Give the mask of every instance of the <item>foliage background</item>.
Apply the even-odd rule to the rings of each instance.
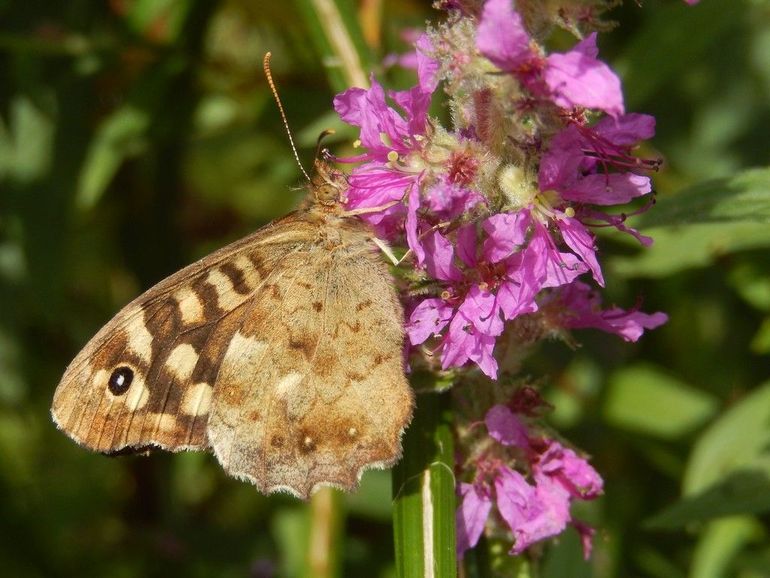
[[[108,460],[78,448],[51,425],[47,409],[61,372],[82,345],[119,307],[166,275],[289,210],[301,198],[300,179],[260,69],[263,52],[272,50],[274,73],[307,164],[318,132],[329,126],[337,127],[339,148],[354,138],[331,115],[331,98],[346,82],[324,55],[327,49],[310,1],[260,3],[244,1],[130,0],[53,2],[0,0],[0,496],[0,567],[4,576],[304,575],[308,508],[289,497],[261,497],[249,486],[225,477],[210,455],[186,454]],[[659,206],[644,217],[644,232],[656,236],[656,246],[645,253],[609,234],[602,239],[610,300],[628,306],[644,295],[644,310],[667,310],[671,322],[633,346],[604,335],[583,332],[579,349],[548,343],[526,367],[556,407],[549,421],[567,438],[590,453],[606,480],[606,496],[578,514],[599,528],[595,558],[584,564],[572,534],[542,550],[541,577],[770,577],[768,518],[770,507],[770,230],[770,174],[766,170],[770,129],[770,3],[765,0],[705,0],[690,9],[680,1],[649,0],[640,6],[631,1],[609,13],[620,25],[600,38],[601,54],[622,73],[628,110],[652,113],[659,119],[655,148],[642,153],[663,156],[667,165],[656,178]],[[389,472],[369,472],[358,494],[344,497],[345,530],[339,538],[340,576],[393,576]],[[420,0],[338,0],[365,64],[397,86],[409,84],[409,73],[378,67],[384,55],[405,49],[398,32],[438,16]],[[571,40],[556,33],[554,46]]]

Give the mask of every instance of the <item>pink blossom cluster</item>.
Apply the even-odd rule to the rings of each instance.
[[[593,229],[610,226],[648,246],[653,241],[627,225],[623,205],[634,202],[636,213],[651,207],[649,173],[658,163],[634,156],[634,148],[654,135],[655,121],[649,114],[626,113],[619,77],[598,56],[596,32],[587,33],[567,52],[549,52],[527,27],[512,0],[488,0],[471,11],[465,3],[446,0],[447,22],[417,38],[413,55],[398,60],[415,66],[419,83],[406,91],[386,91],[372,76],[370,89],[354,88],[337,95],[333,104],[342,120],[360,129],[360,154],[340,161],[359,163],[350,175],[347,208],[374,210],[363,216],[383,240],[407,246],[416,270],[408,299],[406,330],[411,346],[442,369],[476,367],[488,377],[496,380],[501,371],[495,349],[504,335],[508,343],[518,320],[538,321],[550,330],[596,328],[631,341],[666,322],[666,314],[602,306],[599,290],[605,283]],[[571,522],[583,536],[586,553],[590,550],[591,529],[570,520],[571,500],[593,498],[601,492],[602,480],[584,459],[554,440],[530,436],[524,423],[505,406],[494,406],[485,417],[488,433],[497,443],[520,456],[514,465],[500,458],[484,458],[475,463],[473,482],[459,486],[458,548],[461,553],[478,541],[494,506],[515,539],[512,551],[516,555],[533,543],[557,534]],[[428,114],[437,87],[443,86],[452,122],[449,128]]]
[[[608,65],[599,60],[595,32],[566,52],[547,54],[528,33],[511,0],[487,0],[464,46],[455,40],[464,18],[417,39],[415,60],[419,83],[407,91],[387,91],[372,77],[370,89],[353,88],[335,97],[335,109],[344,121],[359,128],[363,154],[345,160],[362,163],[351,173],[348,208],[393,206],[365,217],[383,238],[397,242],[403,234],[417,266],[432,283],[431,294],[413,303],[406,328],[411,344],[416,346],[431,339],[445,369],[474,363],[490,378],[497,378],[499,366],[493,351],[509,320],[538,312],[542,300],[559,297],[570,303],[583,323],[565,318],[569,327],[592,326],[634,341],[646,330],[666,322],[665,314],[618,310],[602,311],[597,296],[590,297],[579,278],[589,274],[598,286],[605,285],[592,227],[610,224],[648,244],[652,241],[625,225],[625,217],[607,212],[604,207],[623,204],[651,193],[650,179],[642,171],[653,164],[630,155],[633,147],[654,134],[654,118],[641,114],[625,114],[620,80]],[[491,98],[511,100],[518,107],[529,107],[557,127],[526,135],[531,140],[512,155],[504,143],[522,135],[501,133],[497,143],[484,134]],[[447,92],[452,100],[451,81],[464,76],[470,85],[492,79],[492,88],[476,88],[475,100],[457,105],[468,120],[448,131],[427,115],[431,100],[442,76],[450,78]],[[587,112],[604,112],[609,116],[590,125]],[[508,90],[496,78],[502,75],[509,79]]]
[[[581,536],[585,558],[590,556],[594,529],[571,518],[570,505],[574,499],[589,500],[602,494],[603,480],[586,460],[553,439],[532,437],[522,419],[505,406],[496,404],[486,414],[485,423],[489,436],[501,445],[517,452],[517,464],[523,463],[530,475],[531,481],[498,456],[477,459],[475,479],[470,483],[461,483],[459,490],[461,503],[457,511],[457,550],[460,557],[477,543],[495,506],[498,514],[515,538],[510,554],[519,554],[534,543],[559,534],[571,523]]]

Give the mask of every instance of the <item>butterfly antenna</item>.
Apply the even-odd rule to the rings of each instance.
[[[292,135],[284,109],[271,74],[270,63],[271,53],[267,52],[264,57],[263,66],[264,72],[272,93],[277,104],[286,132],[296,161],[300,169],[307,180],[310,181],[310,177],[304,168],[300,160]]]

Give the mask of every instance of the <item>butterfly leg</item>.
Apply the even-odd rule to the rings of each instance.
[[[387,203],[386,204],[373,207],[363,207],[346,211],[341,215],[344,217],[380,212],[388,209],[402,202],[399,200],[395,200]]]
[[[376,237],[373,237],[372,240],[388,258],[394,266],[398,266],[403,260],[403,258],[399,260],[394,254],[389,246],[382,240]]]

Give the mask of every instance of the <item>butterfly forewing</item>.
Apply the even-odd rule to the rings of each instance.
[[[270,275],[284,254],[299,247],[299,238],[287,239],[280,226],[274,226],[229,246],[182,270],[149,290],[119,312],[87,345],[67,369],[55,394],[52,412],[56,423],[77,441],[90,448],[104,452],[115,452],[125,448],[152,445],[173,449],[205,447],[206,396],[199,383],[212,385],[218,365],[233,334],[242,322],[244,305]],[[108,385],[115,371],[126,369],[131,383],[126,391],[115,395]],[[197,390],[200,402],[197,413],[184,412],[192,405],[190,390]],[[281,237],[287,242],[275,242]]]

